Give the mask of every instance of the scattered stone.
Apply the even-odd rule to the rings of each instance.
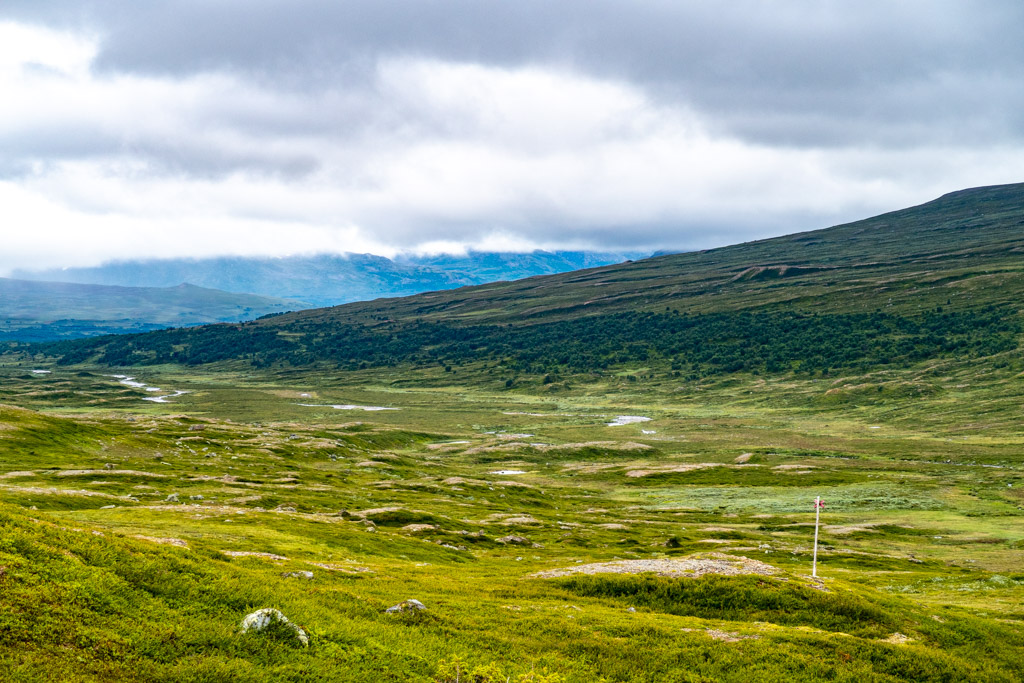
[[[525,545],[531,543],[528,539],[524,537],[516,535],[508,535],[494,540],[498,543],[503,544]]]
[[[464,551],[462,552],[469,551],[467,547],[461,545],[457,546],[442,542],[443,541],[434,541],[439,545],[445,548],[460,551]]]
[[[599,528],[610,530],[626,530],[629,528],[627,526],[622,524],[616,523],[607,523],[595,525]]]
[[[299,571],[285,572],[282,573],[282,577],[287,578],[296,578],[308,580],[312,580],[314,576],[313,572],[304,570],[297,570]]]
[[[289,506],[279,506],[273,510],[276,512],[287,513],[293,513],[297,511],[296,508]]]
[[[748,452],[749,453],[744,453],[738,456],[734,460],[734,462],[740,464],[748,462],[752,458],[753,454]]]
[[[103,466],[105,470],[111,470],[115,469],[115,465],[112,463],[107,463]]]
[[[189,427],[189,431],[195,432],[199,431],[203,431],[205,429],[205,425],[199,424],[194,424]]]
[[[309,642],[308,636],[304,630],[293,623],[278,610],[273,608],[263,608],[246,616],[241,623],[241,633],[247,633],[251,631],[260,632],[275,624],[280,624],[293,631],[297,640],[303,647],[308,646]]]
[[[102,506],[100,509],[102,510],[113,509],[117,507],[116,505],[105,505],[107,506]]]
[[[199,501],[204,500],[204,496],[202,495],[191,495],[189,496],[190,500],[194,500]]]
[[[400,613],[418,611],[424,611],[427,609],[423,603],[415,599],[408,599],[385,610],[386,613]]]
[[[894,644],[904,644],[913,640],[913,639],[899,632],[895,632],[890,636],[882,641],[887,643]]]
[[[637,611],[635,607],[629,606],[626,611],[630,613],[634,613]]]
[[[409,524],[401,528],[404,532],[405,531],[412,533],[416,533],[435,530],[438,528],[436,525],[430,524]]]
[[[166,497],[165,502],[171,502],[175,503],[179,502],[179,494],[175,493],[172,493]]]

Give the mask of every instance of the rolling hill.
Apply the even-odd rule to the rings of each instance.
[[[328,363],[347,368],[492,360],[503,362],[520,371],[541,373],[598,371],[623,363],[656,358],[694,376],[738,371],[825,371],[834,368],[913,362],[944,355],[987,356],[1015,348],[1021,328],[1020,303],[1024,288],[1024,184],[964,189],[923,205],[832,228],[700,252],[665,256],[580,271],[271,316],[249,323],[173,331],[44,348],[67,364],[91,359],[111,365],[174,363],[199,364],[243,359],[258,366]]]
[[[304,303],[244,294],[236,294],[184,284],[163,288],[106,286],[48,282],[37,282],[0,278],[0,340],[36,341],[71,338],[250,319],[271,313],[301,308]]]

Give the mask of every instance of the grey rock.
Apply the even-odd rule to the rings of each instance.
[[[175,493],[171,494],[166,497],[165,502],[179,502],[179,494]]]
[[[408,599],[385,610],[386,613],[399,613],[417,611],[424,611],[427,609],[423,603],[415,599]]]
[[[241,621],[241,633],[247,633],[251,631],[259,633],[275,623],[280,623],[293,630],[299,643],[303,646],[308,646],[309,642],[308,636],[304,630],[287,619],[279,610],[272,608],[263,608],[248,615]]]
[[[297,570],[299,571],[286,572],[282,573],[282,577],[287,578],[298,578],[308,580],[312,580],[314,576],[313,572],[304,570]]]
[[[506,544],[523,545],[531,543],[527,538],[521,536],[513,535],[506,536],[495,539],[497,543]]]

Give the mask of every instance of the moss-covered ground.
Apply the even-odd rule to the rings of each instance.
[[[0,675],[11,681],[600,681],[1016,681],[1024,679],[1024,434],[1019,430],[1024,385],[1017,359],[1008,356],[981,367],[953,360],[847,376],[730,376],[691,383],[660,367],[631,367],[597,376],[509,378],[484,363],[445,368],[355,371],[146,368],[124,371],[163,392],[122,385],[109,369],[41,367],[26,359],[0,367]],[[622,574],[536,579],[535,572],[615,560],[697,557],[713,552],[759,560],[778,568],[774,576],[705,576],[697,579]],[[310,633],[311,647],[237,631],[242,617],[260,607],[275,607]],[[815,496],[824,498],[817,583],[810,579]],[[428,610],[390,615],[385,609],[413,597]],[[608,427],[619,416],[643,416],[651,420]],[[187,390],[164,404],[143,399]]]

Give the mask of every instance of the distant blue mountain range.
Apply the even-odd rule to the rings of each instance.
[[[534,251],[530,253],[505,253],[471,252],[464,255],[404,256],[393,259],[367,254],[297,256],[276,258],[225,257],[202,259],[178,259],[112,262],[98,267],[16,272],[11,277],[28,280],[136,287],[172,287],[184,283],[207,288],[297,301],[296,307],[326,306],[385,297],[395,297],[436,290],[557,273],[617,263],[651,255],[645,252],[615,253]]]

